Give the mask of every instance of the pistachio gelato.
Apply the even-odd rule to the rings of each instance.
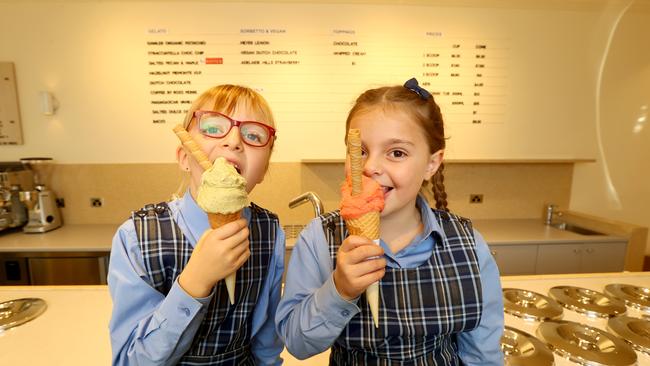
[[[214,162],[211,168],[207,169],[202,175],[201,184],[198,190],[197,203],[206,213],[213,213],[228,214],[237,212],[243,209],[248,203],[248,198],[246,190],[246,180],[236,170],[234,166],[227,162],[225,158],[219,157]]]

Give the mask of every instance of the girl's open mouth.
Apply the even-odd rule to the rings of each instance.
[[[381,187],[383,191],[384,196],[386,196],[392,189],[393,191],[393,187],[381,186]]]

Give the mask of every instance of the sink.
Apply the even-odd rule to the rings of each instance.
[[[584,235],[604,235],[606,234],[589,229],[578,226],[573,225],[565,222],[560,222],[562,223],[557,223],[552,225],[552,228],[553,227],[560,230],[569,231],[577,234]]]

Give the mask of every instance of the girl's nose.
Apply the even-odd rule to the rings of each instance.
[[[241,138],[239,127],[233,126],[227,135],[221,139],[220,143],[222,147],[234,150],[240,150],[243,148],[243,144]]]
[[[373,157],[367,157],[364,161],[364,175],[365,175],[370,177],[374,175],[381,175],[383,172],[383,170],[380,163],[377,158]]]

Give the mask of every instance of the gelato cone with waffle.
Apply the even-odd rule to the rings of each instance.
[[[202,175],[201,184],[198,190],[197,203],[207,214],[211,228],[215,229],[240,218],[242,209],[248,204],[246,186],[247,182],[225,158],[217,158],[213,164],[192,137],[182,125],[177,125],[173,129],[183,146],[205,170]],[[230,303],[234,305],[236,271],[225,278]]]
[[[341,187],[342,197],[340,211],[350,234],[367,237],[379,245],[380,233],[380,213],[384,207],[384,195],[381,186],[374,180],[363,175],[363,164],[361,154],[361,143],[359,130],[350,129],[348,136],[348,149],[350,160],[350,173]],[[375,326],[378,327],[379,304],[379,290],[378,281],[366,288],[366,296],[372,315]]]
[[[215,229],[240,218],[242,210],[248,203],[248,198],[246,188],[246,180],[236,170],[234,166],[227,162],[224,158],[220,157],[215,160],[211,167],[203,172],[200,186],[198,190],[197,200],[197,204],[207,213],[211,228]],[[234,305],[236,271],[225,278],[230,303]]]

